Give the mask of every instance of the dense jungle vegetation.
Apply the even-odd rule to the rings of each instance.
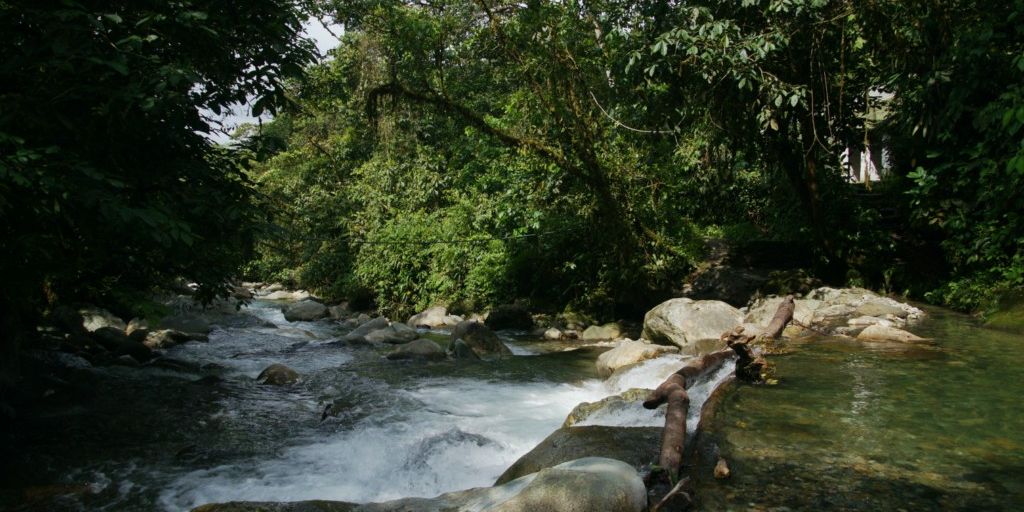
[[[503,0],[211,1],[0,1],[0,221],[3,326],[9,346],[33,332],[38,314],[61,302],[96,301],[126,310],[143,308],[146,294],[181,277],[199,283],[204,298],[225,293],[229,279],[279,280],[398,314],[442,302],[468,310],[525,299],[537,308],[590,310],[607,315],[636,313],[674,292],[705,255],[707,240],[723,240],[743,252],[767,246],[780,260],[795,259],[826,282],[864,285],[966,310],[983,310],[1024,288],[1024,2],[791,0],[507,2]],[[840,156],[872,132],[886,141],[891,169],[871,190],[848,184]],[[208,114],[247,100],[274,119],[240,131],[235,145],[212,144]],[[340,46],[319,62],[302,34],[302,20],[312,16],[339,27]]]

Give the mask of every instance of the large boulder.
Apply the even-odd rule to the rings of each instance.
[[[534,325],[532,317],[526,309],[521,305],[512,305],[504,305],[493,308],[488,314],[485,321],[486,326],[493,330],[513,329],[518,330],[530,330]]]
[[[296,371],[282,364],[272,364],[263,370],[257,378],[257,382],[263,385],[286,386],[292,385],[298,382],[300,377]]]
[[[290,322],[301,321],[312,321],[321,319],[327,317],[329,313],[328,309],[325,305],[310,299],[306,299],[290,305],[284,309],[284,318]]]
[[[580,336],[580,339],[588,341],[601,340],[611,340],[616,339],[622,336],[622,327],[617,323],[613,322],[598,326],[597,324],[586,328]]]
[[[372,344],[382,343],[393,344],[400,344],[407,343],[416,339],[419,336],[416,330],[404,324],[398,322],[394,322],[389,326],[381,329],[375,330],[365,335],[363,339]]]
[[[380,503],[354,504],[342,502],[314,501],[286,503],[245,503],[241,502],[203,505],[192,512],[451,512],[455,511],[470,512],[641,512],[647,509],[647,492],[642,479],[635,469],[622,461],[596,457],[589,457],[563,463],[526,476],[504,485],[487,488],[477,488],[449,493],[433,498],[408,498]]]
[[[601,377],[606,378],[619,368],[657,357],[663,354],[680,352],[678,347],[652,344],[641,340],[635,340],[624,339],[612,349],[601,354],[596,361],[598,373]]]
[[[453,343],[457,340],[461,340],[472,349],[477,356],[484,359],[496,357],[508,356],[512,354],[510,349],[504,344],[492,330],[485,325],[474,321],[463,321],[456,325],[453,329],[450,337]]]
[[[444,349],[434,341],[427,339],[419,339],[400,345],[393,351],[386,355],[386,359],[395,360],[418,359],[427,360],[433,360],[444,359],[446,356]]]
[[[620,460],[638,469],[651,462],[659,451],[662,427],[629,427],[583,426],[577,427],[561,428],[551,434],[529,452],[521,457],[498,478],[495,485],[501,485],[546,468],[554,467],[565,462],[585,457],[605,457]]]
[[[696,301],[686,298],[677,298],[665,302],[657,306],[645,315],[644,328],[642,337],[656,343],[676,345],[686,354],[697,355],[720,349],[723,345],[719,340],[721,334],[732,329],[743,322],[743,315],[739,310],[724,302],[716,301]]]
[[[795,329],[805,326],[817,332],[832,334],[847,334],[852,329],[872,325],[879,325],[899,328],[904,327],[922,317],[924,312],[915,307],[861,288],[836,288],[822,287],[814,290],[806,297],[795,301],[794,324]],[[751,306],[744,323],[754,324],[764,327],[769,323],[782,299],[778,297],[767,297],[758,300]]]
[[[116,356],[128,355],[140,362],[144,362],[154,358],[151,349],[140,343],[132,340],[125,334],[123,330],[110,326],[99,328],[92,332],[92,338],[101,346]]]
[[[297,291],[276,290],[260,297],[259,298],[266,300],[297,301],[309,299],[313,296],[309,292],[301,290]]]
[[[147,332],[142,342],[142,344],[151,349],[163,349],[167,348],[190,341],[208,341],[208,335],[197,333],[189,333],[167,329],[163,330],[151,331]]]
[[[454,326],[464,319],[456,315],[449,315],[445,306],[434,306],[410,317],[406,324],[413,327],[420,327],[433,328]]]

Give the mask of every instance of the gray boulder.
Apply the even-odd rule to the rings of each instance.
[[[189,333],[167,329],[163,330],[153,331],[148,332],[143,339],[142,344],[151,349],[165,349],[183,343],[190,341],[208,341],[208,335],[197,333]]]
[[[737,309],[724,302],[716,301],[696,301],[686,298],[677,298],[665,302],[657,306],[645,315],[644,327],[642,337],[657,343],[679,346],[683,354],[697,355],[720,349],[724,346],[719,340],[721,334],[743,323],[743,314]]]
[[[355,342],[366,342],[366,336],[375,331],[388,328],[390,323],[386,317],[377,317],[365,321],[342,338],[344,341]]]
[[[418,339],[407,343],[400,345],[393,351],[386,355],[387,359],[394,360],[417,359],[433,360],[442,359],[446,357],[444,349],[434,341],[427,339]]]
[[[654,358],[666,353],[679,353],[679,348],[674,346],[656,345],[639,340],[635,341],[624,339],[614,348],[601,354],[596,361],[598,373],[603,378],[609,377],[616,370],[645,360]]]
[[[321,319],[327,317],[329,313],[327,307],[320,303],[310,299],[306,299],[290,305],[284,309],[284,318],[290,322],[301,321],[312,321]]]
[[[397,322],[393,322],[390,326],[380,329],[375,330],[365,335],[363,339],[372,344],[382,343],[393,344],[400,344],[407,343],[416,339],[419,336],[416,330],[404,324]]]
[[[456,339],[450,343],[447,353],[454,359],[460,359],[479,360],[480,358],[466,342],[461,339]]]
[[[612,426],[650,426],[650,421],[637,421],[644,420],[664,421],[664,408],[653,411],[648,411],[642,407],[642,402],[653,390],[638,388],[632,388],[620,394],[610,396],[595,402],[584,402],[576,406],[568,415],[562,426],[569,427],[585,424]],[[626,422],[622,421],[626,418],[630,418]]]
[[[300,377],[296,371],[282,364],[272,364],[263,370],[256,379],[258,383],[263,385],[288,386],[297,383]]]
[[[613,322],[598,326],[598,325],[591,326],[584,330],[580,337],[580,339],[588,341],[599,340],[609,340],[616,339],[622,336],[622,329],[619,324]]]
[[[463,319],[455,315],[448,314],[447,309],[443,306],[434,306],[410,317],[406,324],[413,327],[422,327],[433,328],[451,326],[455,325]]]
[[[504,344],[492,330],[485,325],[474,321],[462,321],[453,328],[451,335],[451,339],[453,343],[457,340],[461,340],[479,357],[484,359],[496,357],[508,356],[512,354],[510,349]]]
[[[857,339],[871,341],[880,341],[904,343],[924,343],[928,341],[909,332],[890,326],[879,324],[875,324],[867,327],[857,335]]]

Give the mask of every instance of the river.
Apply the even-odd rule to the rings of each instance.
[[[559,426],[574,406],[635,387],[653,387],[682,363],[679,357],[650,361],[611,383],[598,380],[593,364],[598,349],[562,351],[562,346],[504,333],[516,357],[494,362],[398,362],[383,360],[378,352],[332,344],[345,332],[330,322],[286,322],[277,303],[256,302],[241,311],[276,325],[213,330],[208,343],[191,342],[166,351],[180,368],[95,368],[95,395],[79,404],[42,409],[16,421],[14,456],[6,459],[0,504],[11,510],[186,510],[203,503],[234,500],[279,501],[318,499],[369,502],[490,485],[505,469]],[[937,312],[921,326],[921,332],[939,341],[935,347],[868,346],[838,339],[806,339],[795,354],[777,358],[779,386],[737,387],[723,399],[712,429],[735,472],[731,481],[700,481],[701,509],[946,510],[973,506],[1010,510],[1021,504],[1024,461],[1024,420],[1018,410],[1024,357],[1010,348],[1021,339],[975,327],[968,318]],[[304,377],[290,388],[257,385],[254,378],[270,363],[285,363]],[[660,426],[663,413],[637,408],[634,412],[590,421],[603,424]]]

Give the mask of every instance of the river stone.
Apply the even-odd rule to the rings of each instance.
[[[82,320],[82,326],[89,332],[93,332],[105,327],[110,327],[121,331],[125,331],[127,326],[123,320],[105,309],[94,307],[87,307],[79,310]]]
[[[862,316],[880,317],[884,317],[888,315],[892,315],[901,318],[908,318],[909,312],[898,305],[876,300],[872,300],[862,304],[856,308],[855,313]]]
[[[479,360],[480,358],[466,342],[461,339],[456,339],[450,343],[447,352],[453,359],[460,359]]]
[[[909,332],[899,329],[893,327],[877,324],[869,326],[858,334],[857,339],[873,341],[889,341],[905,343],[918,343],[928,341]]]
[[[453,326],[462,321],[462,317],[448,314],[447,309],[443,306],[434,306],[410,317],[407,322],[408,325],[414,327],[423,327],[432,328]]]
[[[658,411],[648,411],[642,407],[642,402],[653,390],[638,388],[632,388],[620,394],[610,396],[595,402],[584,402],[576,406],[569,414],[561,427],[571,427],[597,417],[629,416],[639,418],[643,418],[636,413],[644,412],[648,416],[654,417]],[[658,409],[661,413],[660,417],[664,417],[664,409]],[[614,426],[637,426],[633,425],[611,425]]]
[[[407,343],[416,339],[419,336],[416,330],[406,325],[399,322],[395,322],[385,328],[373,331],[364,336],[364,339],[371,344],[383,343],[392,344],[400,344]]]
[[[679,348],[674,346],[656,345],[639,340],[624,339],[612,349],[601,354],[597,359],[596,364],[599,375],[603,378],[607,378],[619,368],[657,357],[666,353],[679,353]]]
[[[364,322],[347,334],[344,338],[347,341],[363,340],[366,335],[377,330],[384,329],[389,327],[389,322],[387,318],[382,316],[371,319]]]
[[[112,353],[116,356],[125,355],[130,355],[137,361],[144,362],[153,358],[152,350],[142,344],[132,340],[121,330],[111,326],[107,326],[95,330],[92,334],[92,338],[101,346]]]
[[[314,300],[307,299],[288,306],[284,309],[284,318],[290,322],[301,321],[313,321],[327,317],[329,313],[326,306]]]
[[[543,339],[548,340],[559,340],[563,338],[564,334],[560,329],[553,327],[544,330],[542,335]]]
[[[358,510],[359,505],[355,503],[315,500],[314,501],[292,502],[234,502],[207,504],[194,508],[191,512],[353,512]]]
[[[622,333],[622,329],[619,324],[614,322],[598,326],[591,326],[584,330],[579,339],[590,341],[593,340],[609,340],[621,337]]]
[[[386,358],[392,360],[415,359],[424,359],[433,360],[445,358],[445,352],[443,348],[435,342],[428,339],[422,338],[398,346],[395,350],[386,355]]]
[[[719,341],[721,334],[734,328],[742,323],[743,315],[739,310],[724,302],[716,301],[696,301],[686,298],[677,298],[665,302],[657,306],[645,315],[644,327],[642,337],[656,343],[674,345],[678,346],[684,354],[698,355],[720,349],[725,345]]]
[[[770,297],[758,300],[751,307],[744,319],[744,324],[755,324],[762,329],[769,325],[784,298],[780,297]],[[804,325],[812,325],[815,310],[822,306],[822,302],[810,299],[796,299],[794,302],[794,320]]]
[[[489,328],[493,330],[513,329],[520,330],[530,330],[533,326],[533,319],[527,310],[523,307],[519,305],[503,305],[493,308],[488,314],[484,324]]]
[[[521,457],[506,470],[497,480],[495,485],[501,485],[526,475],[572,460],[585,457],[606,457],[623,461],[637,469],[651,463],[659,452],[662,427],[629,427],[583,426],[562,428],[552,433],[529,452]]]
[[[263,370],[256,379],[258,383],[264,385],[287,386],[297,383],[299,379],[299,374],[294,370],[282,364],[272,364]]]
[[[341,303],[343,304],[333,305],[328,308],[328,314],[331,319],[336,320],[343,320],[349,318],[352,314],[352,313],[348,306],[348,303]]]
[[[888,327],[892,327],[892,322],[888,320],[871,316],[860,316],[862,317],[852,318],[847,321],[847,325],[851,327],[865,327],[873,325],[882,325]]]
[[[474,321],[462,321],[453,328],[450,339],[454,342],[461,339],[465,344],[469,346],[476,355],[481,358],[508,356],[512,354],[510,349],[504,344],[492,330],[485,325]]]

